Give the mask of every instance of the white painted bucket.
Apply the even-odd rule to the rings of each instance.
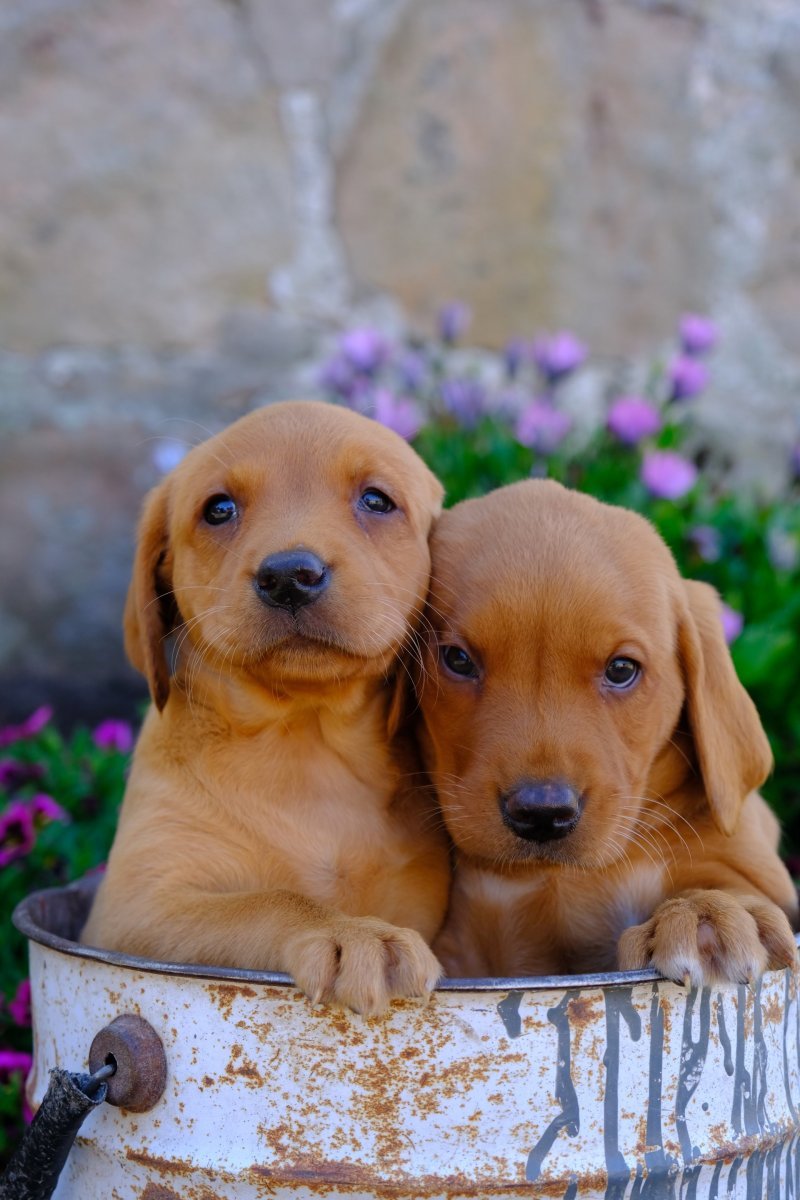
[[[367,1019],[336,1009],[312,1006],[284,975],[156,963],[87,949],[74,942],[92,895],[86,883],[31,896],[15,912],[15,924],[30,940],[35,1059],[28,1087],[31,1104],[40,1103],[52,1067],[84,1071],[94,1034],[123,1013],[140,1014],[157,1030],[167,1057],[167,1089],[151,1111],[137,1114],[105,1104],[89,1116],[69,1157],[55,1196],[155,1200],[248,1200],[258,1198],[444,1198],[510,1196],[644,1200],[648,1198],[800,1200],[800,1012],[797,971],[769,972],[757,986],[685,990],[648,972],[551,978],[447,981],[426,1004],[396,1001],[386,1019]]]

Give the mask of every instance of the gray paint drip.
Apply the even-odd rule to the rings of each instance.
[[[631,1172],[619,1148],[619,1125],[620,1018],[624,1019],[633,1041],[638,1041],[641,1036],[641,1019],[632,1002],[632,987],[608,989],[604,992],[606,1016],[606,1050],[603,1061],[606,1074],[606,1082],[604,1092],[604,1132],[605,1156],[608,1181],[604,1200],[621,1200],[630,1180]]]
[[[766,1113],[767,1079],[767,1067],[768,1053],[764,1036],[761,998],[762,980],[760,977],[754,986],[753,1005],[753,1055],[751,1095],[745,1098],[745,1123],[749,1133],[753,1125],[756,1133],[772,1132],[773,1126]]]
[[[513,1039],[521,1036],[522,1029],[521,1024],[520,1008],[523,992],[517,991],[508,993],[497,1005],[497,1010],[502,1020],[509,1038]]]
[[[710,1026],[710,988],[704,987],[700,993],[699,1030],[697,1041],[692,1039],[692,1019],[698,992],[696,988],[691,989],[686,1000],[675,1112],[676,1123],[684,1164],[688,1167],[699,1154],[699,1149],[693,1145],[687,1128],[686,1117],[686,1108],[700,1080],[708,1051]]]
[[[665,1022],[658,983],[652,986],[650,1014],[650,1046],[646,1137],[647,1145],[656,1148],[645,1152],[646,1177],[635,1185],[631,1200],[673,1200],[676,1195],[678,1164],[674,1157],[666,1153],[663,1147],[662,1103],[664,1038]]]
[[[581,991],[577,990],[573,993],[565,993],[558,1005],[548,1010],[547,1018],[557,1029],[557,1052],[555,1093],[562,1110],[552,1121],[530,1152],[526,1166],[526,1180],[535,1181],[539,1176],[543,1161],[562,1129],[566,1129],[568,1136],[575,1137],[580,1127],[580,1114],[578,1098],[571,1076],[571,1047],[569,1013],[568,1007],[570,999],[579,997]]]
[[[724,1060],[724,1069],[729,1076],[733,1075],[734,1069],[731,1053],[731,1042],[726,1028],[724,1006],[724,999],[722,993],[717,993],[717,1020],[720,1042],[723,1048]]]
[[[757,1131],[754,1124],[744,1129],[743,1112],[746,1121],[749,1109],[744,1106],[751,1093],[751,1080],[744,1061],[746,1039],[745,1034],[745,1018],[747,991],[745,985],[738,985],[737,992],[736,1043],[735,1052],[734,1092],[731,1123],[738,1140],[744,1132],[754,1135]]]

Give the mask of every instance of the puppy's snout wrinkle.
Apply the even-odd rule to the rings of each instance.
[[[580,816],[580,798],[577,792],[563,780],[524,780],[500,796],[500,810],[505,825],[517,836],[525,840],[536,842],[545,842],[564,838],[575,828]]]
[[[326,590],[330,581],[329,567],[313,552],[302,549],[293,549],[273,554],[264,559],[256,572],[255,585],[260,599],[269,606],[286,609],[294,613],[300,608],[317,600]]]

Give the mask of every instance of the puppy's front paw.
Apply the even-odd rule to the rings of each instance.
[[[397,997],[427,997],[442,973],[439,963],[421,936],[413,930],[393,926],[376,918],[346,918],[334,925],[309,931],[294,939],[289,950],[287,966],[296,983],[312,1000],[336,1003],[367,1016],[379,1015],[385,1011],[391,999]]]
[[[766,969],[792,966],[796,958],[795,940],[786,916],[777,906],[765,899],[753,896],[736,897],[718,890],[695,890],[663,902],[648,922],[625,930],[618,945],[618,964],[623,971],[653,966],[667,978],[697,986],[722,982],[745,983],[759,977]]]

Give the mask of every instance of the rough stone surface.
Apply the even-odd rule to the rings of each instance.
[[[438,303],[457,296],[473,308],[476,341],[498,345],[514,334],[569,326],[592,347],[596,380],[631,352],[643,359],[663,351],[682,309],[696,308],[717,318],[723,335],[710,389],[696,408],[721,449],[737,448],[742,480],[766,486],[783,477],[787,448],[800,437],[800,6],[790,0],[303,0],[5,0],[0,18],[0,499],[16,518],[0,544],[0,713],[17,717],[47,697],[64,698],[62,716],[125,710],[141,691],[123,662],[119,622],[139,502],[176,445],[212,432],[256,404],[313,390],[324,339],[351,318],[428,329]]]

